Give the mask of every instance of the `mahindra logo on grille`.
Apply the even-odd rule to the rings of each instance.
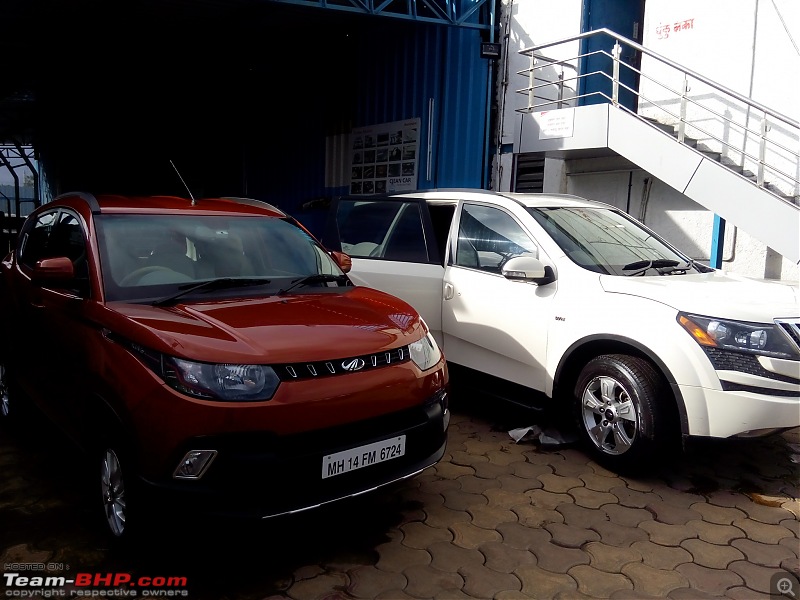
[[[362,369],[365,365],[365,361],[360,358],[355,358],[343,362],[341,366],[347,371],[357,371]]]

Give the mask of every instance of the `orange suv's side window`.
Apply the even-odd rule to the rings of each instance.
[[[58,216],[58,211],[52,211],[39,216],[32,228],[24,232],[20,241],[20,253],[19,260],[20,264],[32,269],[36,262],[44,258],[48,258],[47,249],[50,236]]]
[[[72,261],[75,276],[72,282],[65,283],[64,287],[80,295],[88,293],[89,270],[86,249],[86,240],[83,228],[80,221],[76,215],[64,209],[45,213],[39,216],[31,229],[24,233],[20,246],[21,251],[20,264],[32,269],[38,261],[49,258],[66,257]]]

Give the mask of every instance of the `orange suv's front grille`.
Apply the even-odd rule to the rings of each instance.
[[[342,358],[332,360],[271,365],[282,381],[291,381],[303,379],[309,379],[332,376],[378,368],[407,361],[410,359],[408,347],[405,346],[383,352],[354,357]]]

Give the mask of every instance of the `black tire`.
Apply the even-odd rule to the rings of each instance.
[[[651,363],[641,358],[627,355],[601,355],[589,361],[579,375],[575,389],[575,408],[580,433],[590,452],[597,458],[598,462],[617,472],[641,472],[645,467],[654,468],[663,459],[673,432],[667,402],[666,386],[661,376]]]

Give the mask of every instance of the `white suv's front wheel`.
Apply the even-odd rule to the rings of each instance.
[[[580,431],[591,452],[605,465],[617,471],[634,470],[653,463],[659,456],[669,434],[668,425],[662,418],[663,380],[653,366],[642,358],[625,355],[603,355],[590,360],[580,374],[575,390],[576,405]]]

